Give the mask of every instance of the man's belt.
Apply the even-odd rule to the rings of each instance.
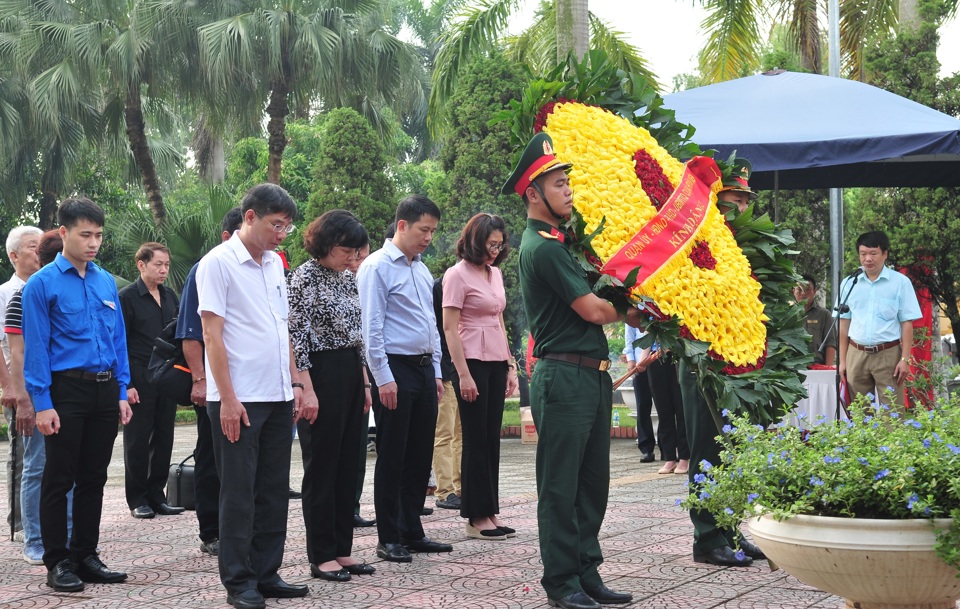
[[[390,357],[421,367],[431,366],[433,362],[433,355],[431,354],[416,355],[394,354],[386,354]]]
[[[899,339],[875,345],[868,346],[859,344],[851,339],[849,342],[850,345],[859,350],[864,352],[873,354],[900,345],[901,341]]]
[[[59,374],[65,376],[89,381],[102,382],[110,381],[113,377],[113,372],[110,370],[98,372],[92,372],[76,369],[71,369],[67,370],[57,371],[52,374]]]
[[[606,359],[598,359],[571,353],[548,353],[541,356],[542,359],[556,360],[574,364],[578,366],[601,371],[605,371],[609,369],[611,364],[610,360]]]

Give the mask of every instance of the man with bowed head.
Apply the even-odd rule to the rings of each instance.
[[[378,422],[378,454],[375,472],[374,491],[378,533],[377,556],[389,562],[412,562],[411,552],[451,552],[452,545],[436,542],[425,536],[420,518],[430,473],[439,400],[443,390],[440,343],[433,303],[433,278],[420,257],[431,242],[440,218],[439,208],[426,196],[412,195],[399,203],[396,213],[396,233],[359,267],[358,284],[361,305],[363,338],[367,360],[383,406]]]
[[[212,249],[201,261],[196,275],[208,378],[206,402],[212,428],[215,459],[221,485],[219,511],[219,572],[229,603],[238,609],[264,609],[266,598],[294,598],[308,595],[307,586],[286,584],[277,573],[283,560],[288,508],[290,453],[292,444],[291,423],[303,418],[313,422],[319,410],[316,395],[305,389],[295,365],[287,326],[289,312],[282,260],[274,251],[295,228],[296,205],[285,190],[271,183],[252,187],[242,199],[243,225],[230,239]]]
[[[127,574],[109,570],[96,553],[107,471],[118,429],[117,420],[126,425],[133,415],[126,398],[129,372],[124,324],[114,278],[93,262],[103,241],[104,211],[91,200],[80,197],[63,200],[58,211],[63,250],[53,262],[34,274],[24,287],[22,327],[25,340],[24,369],[25,384],[36,410],[36,426],[45,437],[46,465],[41,485],[40,521],[48,586],[59,592],[80,592],[86,583],[115,583],[125,581]],[[67,495],[73,489],[73,536],[67,540]]]
[[[519,265],[521,290],[538,360],[531,383],[531,406],[539,437],[536,459],[539,539],[543,569],[542,583],[551,606],[567,609],[596,609],[600,604],[624,604],[632,601],[632,595],[613,591],[604,585],[598,569],[603,559],[598,537],[607,505],[610,473],[609,461],[612,382],[609,373],[608,346],[602,325],[622,321],[638,328],[644,317],[635,307],[622,316],[611,303],[594,294],[581,267],[568,249],[568,236],[559,227],[573,211],[573,193],[565,170],[572,166],[554,157],[551,138],[542,131],[529,142],[512,174],[501,190],[505,194],[513,191],[525,200],[528,224],[522,236]]]

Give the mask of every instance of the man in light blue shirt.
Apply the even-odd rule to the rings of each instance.
[[[856,272],[841,283],[840,296],[847,297],[848,310],[840,314],[840,349],[839,372],[845,378],[852,394],[872,394],[878,397],[881,403],[889,404],[890,398],[887,387],[893,388],[898,406],[902,408],[905,403],[904,383],[910,371],[910,355],[913,344],[913,321],[921,317],[920,307],[912,284],[906,276],[884,266],[889,252],[889,238],[882,231],[870,231],[859,236],[856,243],[863,275]]]
[[[396,212],[396,233],[380,250],[370,255],[359,268],[357,277],[362,311],[362,328],[366,358],[383,407],[378,420],[377,447],[374,493],[378,532],[377,556],[395,562],[411,562],[410,552],[450,552],[453,546],[435,542],[425,537],[420,519],[430,472],[439,399],[443,391],[440,363],[441,350],[433,304],[433,278],[420,257],[431,242],[441,216],[438,207],[425,196],[415,195],[402,200]]]
[[[655,460],[654,449],[657,443],[652,424],[652,413],[653,401],[646,366],[643,369],[635,373],[632,379],[637,411],[636,419],[637,423],[638,447],[641,452],[640,463],[649,463]],[[641,330],[625,324],[625,346],[623,352],[629,369],[633,369],[642,361],[649,351],[633,344],[646,334]]]

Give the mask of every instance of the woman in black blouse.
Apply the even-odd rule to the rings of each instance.
[[[330,581],[348,581],[353,575],[372,574],[375,567],[359,563],[351,557],[355,492],[362,427],[371,403],[371,395],[361,356],[362,349],[360,303],[354,275],[346,270],[369,240],[365,229],[352,213],[333,209],[310,223],[304,234],[305,249],[313,259],[297,268],[289,278],[289,327],[298,370],[309,370],[309,381],[320,398],[320,411],[313,425],[301,419],[298,429],[304,456],[303,507],[311,576]]]

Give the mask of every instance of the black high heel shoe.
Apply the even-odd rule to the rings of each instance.
[[[468,522],[466,526],[466,533],[468,538],[487,540],[506,540],[506,533],[498,528],[496,528],[489,530],[480,530],[473,526],[472,519],[468,519]]]

